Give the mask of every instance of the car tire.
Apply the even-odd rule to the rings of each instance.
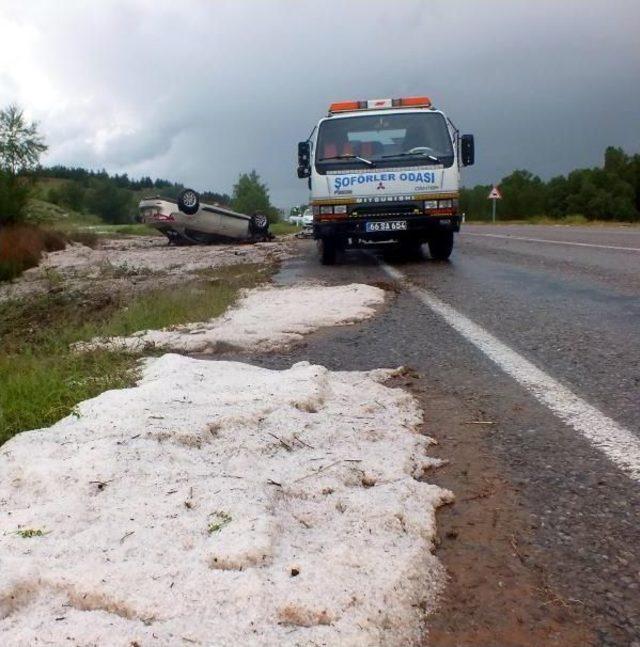
[[[192,189],[183,189],[178,196],[177,201],[178,209],[188,215],[193,215],[200,209],[200,199],[198,193]]]
[[[251,217],[249,225],[250,233],[256,236],[263,236],[267,235],[269,227],[269,223],[268,219],[266,215],[259,212],[255,212]]]
[[[320,259],[322,265],[333,265],[336,263],[337,253],[337,248],[336,241],[332,238],[322,238],[319,242]]]
[[[440,261],[448,260],[452,252],[454,240],[454,236],[453,232],[450,231],[446,232],[442,232],[433,237],[428,241],[429,251],[432,259]]]

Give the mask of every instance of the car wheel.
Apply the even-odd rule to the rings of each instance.
[[[269,228],[269,224],[267,216],[261,213],[257,212],[252,215],[250,221],[250,232],[254,235],[258,235],[262,236],[267,234]]]
[[[194,190],[190,189],[185,189],[178,195],[177,202],[179,210],[188,215],[193,215],[200,209],[200,201],[198,193]]]
[[[441,232],[428,241],[429,250],[431,257],[435,260],[442,260],[440,261],[448,260],[452,252],[454,240],[454,233],[449,231],[450,232]]]

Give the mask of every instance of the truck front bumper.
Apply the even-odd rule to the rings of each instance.
[[[345,247],[356,247],[392,241],[405,242],[405,241],[426,242],[440,232],[456,232],[460,230],[460,215],[404,215],[389,217],[350,217],[339,220],[325,221],[314,221],[313,232],[315,239],[325,239],[330,238],[335,240]],[[402,230],[367,232],[366,222],[384,222],[386,221],[394,222],[401,221],[406,221],[406,229]]]

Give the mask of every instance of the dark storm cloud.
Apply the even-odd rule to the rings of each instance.
[[[527,168],[546,177],[581,166],[598,164],[605,145],[615,144],[637,151],[640,145],[637,110],[640,100],[640,49],[637,44],[640,4],[634,1],[451,1],[443,2],[363,1],[164,2],[141,1],[92,3],[0,2],[0,103],[18,100],[41,122],[51,147],[47,161],[90,166],[138,175],[159,175],[203,188],[229,191],[238,173],[255,167],[270,185],[274,200],[283,206],[306,199],[306,185],[295,178],[295,143],[306,136],[332,100],[429,93],[464,132],[475,132],[478,143],[478,164],[464,174],[467,183],[494,181],[515,168]]]

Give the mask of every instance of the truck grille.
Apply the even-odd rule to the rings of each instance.
[[[350,214],[352,217],[391,216],[405,216],[417,213],[422,214],[419,203],[404,203],[386,202],[388,203],[370,204],[357,204]]]

